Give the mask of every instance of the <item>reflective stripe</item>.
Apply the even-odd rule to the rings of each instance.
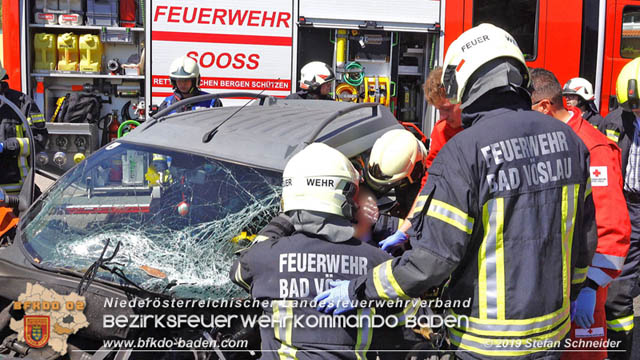
[[[482,319],[505,319],[505,293],[504,270],[504,247],[503,238],[504,216],[504,198],[490,199],[483,207],[483,216],[484,236],[481,248],[478,254],[479,290],[479,317]]]
[[[16,137],[21,138],[25,137],[24,136],[23,130],[23,126],[21,125],[17,125],[15,126],[16,130]]]
[[[418,213],[423,210],[424,206],[425,205],[428,198],[428,195],[419,195],[416,200],[415,203],[414,207],[411,211],[409,216],[406,218],[412,218],[417,213]]]
[[[606,136],[611,140],[617,143],[618,142],[620,133],[618,131],[611,129],[606,129]]]
[[[472,317],[466,317],[467,325],[462,327],[456,327],[459,331],[476,335],[485,336],[527,336],[545,332],[556,328],[569,318],[570,307],[566,306],[550,314],[538,317],[526,319],[506,319],[502,320],[490,319],[483,319]],[[459,317],[461,316],[450,310],[450,313],[454,316]]]
[[[18,192],[20,191],[23,183],[22,179],[20,182],[16,183],[8,184],[4,184],[0,185],[0,187],[4,190],[9,193],[13,193]]]
[[[357,341],[355,347],[355,351],[356,359],[361,360],[367,360],[366,354],[371,344],[373,331],[373,327],[371,323],[372,319],[372,315],[375,315],[375,310],[370,308],[366,308],[357,310],[357,315],[359,319],[359,323],[363,326],[358,328],[357,337]]]
[[[393,258],[377,266],[373,270],[373,279],[377,294],[381,298],[387,300],[400,298],[405,299],[409,299],[410,297],[406,295],[397,282],[392,273],[392,264]]]
[[[398,325],[404,325],[408,316],[415,316],[415,315],[418,311],[420,307],[420,299],[412,299],[410,303],[402,310],[404,311],[391,315],[398,319]]]
[[[628,316],[608,321],[607,322],[607,328],[613,331],[618,332],[624,331],[626,332],[631,331],[634,327],[634,315],[630,315]]]
[[[19,156],[21,156],[25,157],[30,155],[30,151],[29,140],[28,138],[17,137],[16,140],[18,141],[20,148]]]
[[[454,329],[450,329],[450,339],[453,344],[459,348],[464,350],[468,350],[478,354],[493,356],[518,356],[530,354],[554,348],[560,347],[563,340],[570,330],[571,324],[568,318],[563,324],[555,330],[543,335],[533,337],[504,339],[498,338],[488,339],[462,333]]]
[[[615,270],[622,270],[626,257],[596,253],[592,260],[592,266],[596,266],[600,268],[610,269]]]
[[[594,267],[590,267],[587,274],[587,277],[591,279],[595,282],[600,286],[604,287],[607,284],[613,280],[609,275],[602,270],[598,268]]]
[[[449,224],[469,234],[471,234],[473,226],[474,220],[461,210],[451,205],[441,201],[433,199],[431,202],[426,215],[436,218]]]
[[[249,284],[245,282],[241,275],[241,266],[239,262],[238,264],[235,273],[235,279],[237,283],[241,284],[246,290],[250,290],[250,288]]]
[[[587,180],[585,190],[585,200],[592,192],[591,180],[590,176]]]
[[[275,337],[281,344],[278,354],[280,359],[297,359],[296,356],[297,348],[292,346],[293,311],[291,301],[287,300],[275,300],[273,303],[273,320]],[[284,328],[282,326],[284,322]]]
[[[43,114],[39,113],[35,113],[28,117],[27,118],[29,125],[35,124],[36,123],[45,122],[45,119]]]
[[[585,281],[587,276],[588,267],[584,267],[586,268],[574,268],[574,272],[572,275],[572,284],[579,284]]]
[[[561,224],[562,238],[562,257],[563,261],[562,266],[563,303],[563,307],[568,306],[569,301],[570,281],[572,275],[570,274],[571,254],[572,245],[579,190],[579,184],[563,185],[562,192],[562,202],[561,206],[562,212]]]

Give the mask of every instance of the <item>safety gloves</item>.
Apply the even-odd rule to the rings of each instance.
[[[572,320],[579,326],[586,329],[590,328],[594,321],[594,312],[596,301],[596,290],[590,287],[584,286],[580,292],[575,302],[575,312]]]
[[[378,244],[381,248],[381,249],[390,253],[398,246],[406,242],[408,238],[406,234],[402,230],[397,230],[394,234],[379,242]]]
[[[0,155],[3,151],[4,147],[4,142],[0,141]]]
[[[314,298],[318,305],[316,309],[321,312],[329,314],[335,313],[339,315],[355,308],[351,304],[348,290],[350,281],[344,280],[331,280],[327,283],[331,288],[320,293]]]

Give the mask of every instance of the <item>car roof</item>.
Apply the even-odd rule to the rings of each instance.
[[[149,145],[201,154],[223,160],[274,170],[282,171],[289,158],[306,146],[305,142],[322,142],[339,150],[348,157],[352,157],[370,149],[376,139],[389,130],[402,127],[387,107],[374,104],[359,104],[322,100],[302,100],[267,98],[263,105],[256,104],[243,107],[222,107],[189,111],[149,120],[121,139],[122,142]],[[216,132],[208,142],[203,142],[203,135],[215,128],[219,126]],[[320,131],[314,140],[309,138],[315,131]],[[323,122],[331,121],[323,128]]]

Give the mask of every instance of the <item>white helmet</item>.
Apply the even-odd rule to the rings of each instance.
[[[454,104],[462,102],[462,98],[469,81],[472,76],[478,69],[492,60],[503,57],[515,59],[521,66],[520,70],[524,78],[524,87],[528,87],[530,83],[530,75],[523,55],[514,38],[504,30],[491,24],[484,23],[470,29],[461,34],[448,48],[444,59],[442,80],[448,99]]]
[[[191,89],[199,87],[200,79],[199,67],[196,61],[186,56],[182,56],[174,60],[171,64],[169,74],[173,87],[176,88],[175,79],[193,79],[194,81]]]
[[[563,95],[578,95],[586,101],[591,101],[595,99],[592,84],[587,80],[583,78],[577,77],[571,79],[564,85],[563,90]]]
[[[285,167],[283,174],[282,209],[285,213],[294,210],[307,210],[338,215],[352,220],[356,212],[355,197],[359,188],[360,175],[348,159],[339,151],[323,143],[312,143],[292,157]]]
[[[3,81],[6,75],[7,77],[7,72],[4,67],[2,63],[2,60],[0,60],[0,82],[2,79]]]
[[[377,191],[385,192],[405,181],[409,183],[420,182],[425,170],[424,164],[427,154],[424,144],[420,141],[410,132],[404,129],[394,129],[387,132],[377,139],[372,148],[366,170],[367,183]]]
[[[335,77],[333,70],[326,64],[322,62],[318,61],[313,61],[303,66],[301,70],[300,83],[300,89],[315,91],[323,84],[330,81],[334,81]]]

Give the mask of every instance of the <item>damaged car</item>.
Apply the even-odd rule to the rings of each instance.
[[[222,300],[245,299],[247,295],[229,280],[228,272],[236,251],[247,246],[255,236],[279,211],[283,168],[290,157],[312,142],[324,142],[353,159],[369,151],[376,139],[388,130],[401,127],[388,108],[374,103],[357,104],[316,100],[289,100],[260,95],[235,93],[199,96],[179,102],[152,117],[128,134],[104,147],[66,173],[20,214],[20,223],[0,248],[0,356],[37,359],[216,359],[257,357],[257,351],[234,353],[234,349],[260,349],[259,341],[248,327],[239,320],[217,322],[217,315],[241,314],[257,310],[242,303]],[[33,314],[35,302],[24,302],[26,292],[36,292],[36,285],[60,296],[77,296],[82,299],[82,309],[72,309],[86,318],[84,326],[66,335],[65,353],[48,346],[37,348],[26,344],[26,325],[23,338],[15,330],[15,325]],[[166,115],[175,107],[215,97],[242,96],[255,98],[249,106],[213,108]],[[172,340],[182,352],[153,352],[154,343],[135,343],[136,350],[148,348],[150,352],[134,352],[127,342],[150,338]],[[71,312],[65,316],[51,319],[56,332],[80,318]],[[46,335],[34,325],[29,329],[32,339]],[[245,341],[241,347],[221,340]],[[179,338],[186,343],[188,351],[174,341]],[[212,340],[206,346],[197,342],[198,338]]]

